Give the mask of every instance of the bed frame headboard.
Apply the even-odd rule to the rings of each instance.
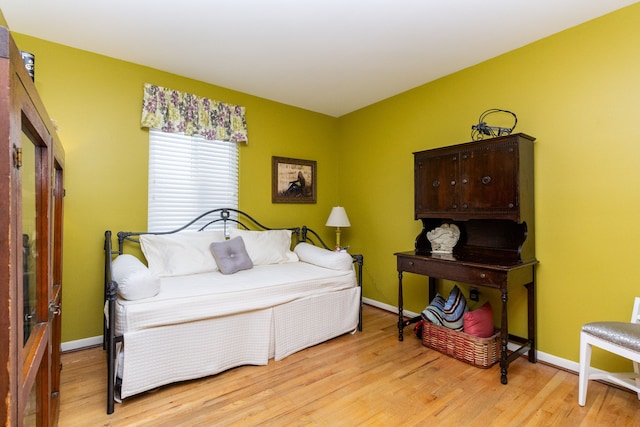
[[[230,228],[237,227],[247,230],[254,230],[258,231],[282,229],[290,229],[295,236],[295,244],[305,240],[301,236],[301,227],[295,227],[271,228],[265,226],[248,214],[240,210],[229,208],[219,208],[205,212],[181,227],[173,230],[160,232],[127,232],[121,231],[117,233],[118,245],[118,250],[111,253],[114,255],[123,253],[125,241],[129,241],[139,243],[139,236],[147,234],[160,235],[172,234],[181,231],[189,229],[200,231],[212,227],[221,228],[228,238]]]

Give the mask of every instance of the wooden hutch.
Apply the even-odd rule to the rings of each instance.
[[[0,27],[0,285],[0,403],[0,424],[15,426],[29,425],[46,426],[56,425],[59,407],[62,276],[62,247],[64,151],[30,76],[27,71],[21,55],[7,28]]]
[[[437,279],[447,279],[471,285],[495,289],[501,291],[500,324],[501,354],[500,361],[502,383],[507,384],[507,370],[510,363],[527,351],[529,362],[536,363],[535,340],[536,335],[535,302],[535,238],[533,179],[533,137],[523,134],[514,134],[495,138],[418,152],[414,153],[415,195],[415,219],[422,221],[422,231],[416,238],[414,251],[396,253],[399,283],[398,302],[398,324],[399,340],[402,341],[404,328],[402,280],[404,272],[429,276],[429,300],[435,296]],[[508,289],[514,286],[525,286],[527,290],[527,338],[508,334]],[[445,223],[458,225],[461,237],[451,254],[432,254],[427,232]],[[510,341],[521,345],[518,349],[508,355],[507,346]]]

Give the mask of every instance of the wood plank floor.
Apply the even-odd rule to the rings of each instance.
[[[60,426],[249,426],[258,425],[281,426],[351,426],[362,425],[383,426],[428,424],[442,426],[640,426],[640,402],[635,394],[594,382],[590,384],[585,408],[577,404],[578,379],[576,375],[541,363],[531,364],[523,358],[513,363],[509,370],[509,385],[500,384],[498,365],[486,370],[470,366],[424,347],[417,338],[407,335],[404,342],[397,342],[396,315],[365,305],[363,332],[345,335],[264,366],[245,366],[206,378],[172,385],[128,399],[116,405],[114,414],[106,415],[105,354],[100,347],[63,354]]]

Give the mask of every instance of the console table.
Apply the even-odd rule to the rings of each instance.
[[[507,384],[507,373],[509,364],[521,355],[528,351],[528,360],[532,363],[536,363],[535,340],[536,335],[535,278],[535,267],[537,259],[505,265],[487,263],[480,259],[457,259],[452,255],[448,256],[438,255],[422,255],[412,251],[396,253],[399,284],[398,289],[398,335],[399,341],[403,341],[403,331],[405,324],[403,313],[403,272],[413,273],[429,277],[429,300],[435,296],[437,279],[448,279],[483,287],[498,289],[501,293],[501,318],[500,334],[501,344],[500,367],[502,384]],[[508,287],[523,285],[527,288],[527,338],[508,333]],[[521,344],[519,348],[510,354],[506,354],[509,340]]]
[[[398,305],[399,317],[398,322],[399,338],[402,342],[404,329],[402,277],[404,271],[429,277],[429,297],[431,301],[435,295],[437,279],[444,279],[499,290],[501,294],[500,322],[501,332],[501,382],[506,385],[508,364],[527,351],[529,362],[536,363],[535,278],[535,234],[533,156],[533,137],[520,133],[422,151],[414,153],[414,219],[422,221],[422,230],[415,240],[415,251],[396,253],[399,282]],[[508,333],[508,289],[514,286],[525,286],[527,290],[528,310],[527,316],[528,330],[526,339]],[[461,233],[452,253],[444,254],[433,253],[428,231],[447,224],[455,224]],[[508,341],[522,344],[514,353],[507,355]]]

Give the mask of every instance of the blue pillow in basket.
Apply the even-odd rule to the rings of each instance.
[[[430,303],[421,314],[423,319],[432,323],[450,328],[459,331],[463,331],[464,317],[464,313],[468,311],[466,299],[464,295],[457,286],[454,286],[446,300],[440,294],[436,294],[435,298]]]

